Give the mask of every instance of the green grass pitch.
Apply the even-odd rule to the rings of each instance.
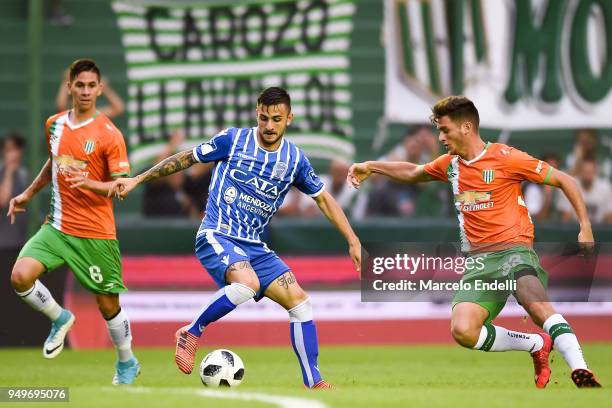
[[[55,360],[44,360],[40,349],[0,349],[0,386],[67,386],[70,390],[70,403],[55,403],[50,406],[97,407],[224,407],[289,407],[304,408],[343,407],[353,408],[396,407],[543,407],[612,407],[612,344],[586,344],[583,349],[588,361],[604,385],[602,389],[577,389],[569,378],[569,370],[558,353],[553,351],[553,373],[551,381],[545,390],[534,389],[531,359],[526,352],[487,353],[465,350],[457,346],[332,347],[322,347],[319,361],[324,377],[338,387],[335,391],[310,392],[303,389],[297,361],[290,348],[232,348],[245,361],[246,373],[244,383],[237,390],[208,389],[201,385],[197,372],[187,376],[179,372],[174,363],[172,349],[136,349],[143,371],[134,387],[114,387],[109,384],[113,375],[114,351],[78,351],[66,350]],[[10,404],[3,401],[0,406],[36,407],[49,406],[41,403]],[[209,349],[205,347],[199,350],[198,359],[202,358]],[[298,398],[286,401],[280,397]]]

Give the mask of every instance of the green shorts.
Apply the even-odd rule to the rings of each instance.
[[[510,249],[483,254],[476,254],[468,256],[474,261],[466,262],[467,267],[462,279],[462,289],[456,292],[453,301],[453,308],[457,303],[468,302],[476,303],[488,310],[489,316],[486,323],[491,322],[501,311],[505,305],[509,296],[516,290],[516,273],[526,270],[532,270],[546,289],[548,278],[546,271],[541,267],[538,256],[532,248],[518,246]]]
[[[62,265],[67,264],[83,287],[92,292],[100,294],[115,294],[128,291],[122,280],[120,252],[117,240],[105,239],[81,238],[66,234],[45,223],[40,229],[25,245],[17,258],[31,257],[39,261],[50,271]]]

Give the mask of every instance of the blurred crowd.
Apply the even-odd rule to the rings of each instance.
[[[349,187],[345,181],[346,175],[350,164],[340,159],[331,160],[328,173],[322,175],[328,190],[339,202],[347,213],[354,219],[378,216],[387,217],[455,217],[449,187],[441,183],[424,183],[416,185],[401,184],[387,178],[372,176],[371,183],[366,183],[363,189],[358,191]],[[572,151],[563,159],[557,152],[545,153],[540,158],[558,169],[563,170],[574,176],[583,195],[589,215],[592,223],[612,223],[612,161],[610,153],[612,146],[603,145],[598,131],[593,129],[577,129]],[[539,185],[525,182],[523,186],[525,200],[532,218],[538,221],[576,222],[575,214],[569,202],[560,189],[545,185]],[[396,161],[406,161],[422,164],[429,162],[440,155],[439,144],[429,124],[410,127],[406,132],[401,142],[377,160]],[[315,217],[321,215],[313,201],[295,190],[288,195],[278,215],[302,217]]]
[[[352,219],[359,220],[371,217],[454,217],[450,190],[447,185],[440,183],[426,183],[410,185],[395,182],[388,178],[374,176],[361,190],[355,190],[346,183],[346,176],[351,163],[341,158],[335,158],[329,162],[327,169],[319,173],[328,190]],[[602,145],[599,133],[593,129],[577,129],[573,149],[563,158],[555,152],[543,154],[540,159],[574,176],[583,195],[592,224],[612,223],[612,162],[609,145]],[[210,184],[213,164],[192,166],[187,172],[179,172],[145,185],[143,189],[142,212],[146,217],[188,217],[196,219],[202,218]],[[27,185],[27,175],[22,161],[25,147],[25,139],[15,132],[2,138],[2,157],[0,163],[0,208],[6,214],[9,199],[23,190]],[[545,185],[525,183],[523,189],[526,204],[533,220],[540,221],[576,222],[574,212],[561,190]],[[408,128],[401,142],[377,160],[406,161],[423,164],[433,160],[441,154],[438,141],[430,125],[418,125]],[[287,195],[278,213],[282,217],[300,217],[305,218],[322,216],[314,200],[293,188]],[[184,131],[177,129],[169,136],[169,140],[152,165],[184,149],[186,144]],[[21,235],[3,233],[8,227],[6,217],[0,217],[0,246],[13,245],[21,240]],[[114,91],[110,90],[109,105],[105,108],[112,117],[123,113],[123,104]],[[16,228],[25,232],[25,217],[20,217],[21,227]],[[10,242],[9,236],[15,236],[15,242]],[[58,95],[58,107],[62,106]]]
[[[612,161],[610,157],[610,146],[602,146],[600,135],[595,129],[577,129],[573,150],[562,160],[558,154],[554,153],[543,154],[540,158],[555,167],[565,171],[574,176],[585,201],[591,223],[612,223]],[[525,200],[532,218],[539,220],[551,220],[567,222],[577,221],[570,203],[560,190],[549,186],[527,183],[524,187]]]
[[[345,180],[351,163],[341,158],[336,158],[328,162],[328,167],[318,172],[327,188],[351,219],[360,220],[370,217],[454,217],[451,193],[447,185],[440,183],[402,184],[385,177],[372,176],[371,181],[359,190],[352,189]],[[541,155],[540,159],[574,176],[584,197],[589,215],[592,223],[612,223],[612,144],[609,137],[603,138],[596,129],[576,129],[574,147],[565,157],[554,151]],[[213,164],[192,166],[187,172],[178,172],[145,185],[142,194],[142,214],[147,217],[179,217],[202,218],[210,184]],[[0,209],[6,214],[10,198],[19,193],[27,186],[28,178],[22,161],[25,147],[25,139],[15,132],[1,138],[2,154],[0,161]],[[376,160],[389,161],[406,161],[423,164],[433,160],[441,154],[440,146],[430,124],[419,124],[407,128],[400,142]],[[576,222],[575,214],[561,190],[549,186],[525,183],[523,189],[526,204],[533,220],[540,221]],[[282,217],[322,217],[314,200],[293,188],[287,195],[278,213]],[[120,96],[111,87],[108,79],[103,77],[104,89],[103,98],[107,103],[98,108],[112,119],[124,114],[125,105]],[[176,129],[168,136],[168,140],[150,166],[190,146],[194,143],[186,141],[184,130]],[[0,247],[18,246],[25,235],[26,217],[18,217],[20,225],[13,229],[23,231],[17,234],[8,234],[7,217],[0,217]],[[56,99],[56,107],[59,112],[69,108],[65,84],[68,80],[68,71],[64,71]],[[58,1],[54,7],[62,6]]]

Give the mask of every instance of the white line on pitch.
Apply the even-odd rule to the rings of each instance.
[[[173,388],[132,387],[120,388],[119,389],[134,393],[139,393],[158,392],[182,394],[191,393],[204,397],[211,398],[228,399],[250,401],[255,401],[272,404],[282,408],[326,408],[326,405],[319,401],[311,399],[282,396],[269,395],[260,393],[242,392],[227,390],[200,389],[186,388],[181,389]],[[117,390],[119,388],[113,387],[104,387]]]

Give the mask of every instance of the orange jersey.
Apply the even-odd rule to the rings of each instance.
[[[526,180],[537,183],[544,183],[550,176],[552,169],[547,163],[532,157],[526,153],[503,144],[495,143],[487,143],[482,153],[470,161],[464,160],[458,156],[443,155],[424,166],[424,171],[434,178],[451,184],[456,212],[458,217],[463,251],[472,251],[480,245],[522,243],[532,245],[534,237],[534,228],[521,192],[521,182]]]
[[[47,146],[52,164],[52,192],[48,222],[55,228],[67,234],[79,237],[105,239],[115,239],[116,235],[112,199],[82,188],[71,188],[66,179],[66,170],[71,167],[87,172],[90,179],[104,182],[110,181],[115,177],[128,175],[130,170],[125,144],[122,134],[104,114],[98,113],[90,119],[78,125],[73,125],[69,117],[69,110],[50,117],[46,123]]]

